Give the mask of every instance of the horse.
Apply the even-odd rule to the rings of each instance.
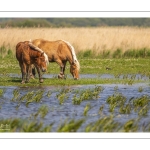
[[[43,51],[48,55],[49,62],[56,62],[60,67],[60,73],[58,74],[58,78],[64,79],[65,77],[65,69],[67,61],[70,63],[70,72],[75,80],[79,79],[79,75],[80,65],[79,61],[77,59],[74,48],[69,42],[63,40],[51,41],[46,40],[42,39],[36,39],[29,42],[29,46],[32,48],[39,48]]]
[[[29,77],[30,79],[29,73],[31,72],[32,66],[35,66],[37,70],[39,77],[39,82],[42,83],[43,81],[41,73],[41,71],[44,72],[48,71],[47,70],[48,61],[48,57],[44,52],[37,48],[36,49],[34,48],[29,47],[29,41],[25,41],[23,42],[19,42],[16,46],[16,57],[19,63],[21,69],[22,77],[22,82],[20,83],[24,84],[25,82],[29,82]]]

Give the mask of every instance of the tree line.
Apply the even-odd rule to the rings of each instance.
[[[134,26],[145,27],[149,27],[150,25],[150,18],[0,18],[0,26],[1,28],[10,27],[92,27],[109,26]]]

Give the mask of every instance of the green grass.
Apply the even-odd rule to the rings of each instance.
[[[141,59],[136,59],[132,58],[134,59],[82,59],[80,60],[81,66],[81,73],[83,73],[84,75],[85,71],[88,75],[88,73],[103,74],[105,73],[117,75],[115,74],[136,74],[138,73],[145,74],[149,75],[150,74],[150,70],[149,66],[150,62],[150,59],[145,59],[139,58]]]
[[[114,51],[108,50],[106,50],[102,51],[97,53],[96,50],[92,50],[88,49],[83,51],[81,51],[77,54],[79,58],[94,58],[101,59],[103,58],[108,59],[112,58],[110,59],[115,58],[150,58],[150,49],[146,48],[136,49],[131,49],[125,51],[125,52],[121,49],[119,48]]]
[[[11,50],[7,50],[7,51],[3,48],[1,48],[2,53],[0,56],[0,85],[5,86],[12,86],[10,85],[17,86],[29,86],[50,85],[69,85],[90,84],[100,84],[115,83],[132,84],[136,82],[141,82],[141,79],[145,76],[149,78],[150,78],[150,59],[147,57],[143,57],[144,50],[146,54],[150,51],[144,49],[140,51],[139,50],[140,56],[143,58],[130,58],[127,54],[126,57],[122,57],[122,51],[119,49],[114,52],[114,58],[109,58],[105,59],[96,57],[97,58],[93,58],[94,53],[93,55],[89,49],[83,56],[83,53],[80,57],[78,56],[81,68],[80,70],[80,74],[96,74],[97,78],[91,79],[89,78],[85,79],[80,79],[76,81],[73,80],[72,76],[69,71],[71,66],[67,62],[65,74],[67,79],[65,80],[58,80],[57,77],[57,73],[58,75],[60,71],[60,67],[55,63],[50,63],[48,67],[48,72],[47,70],[46,74],[56,74],[56,76],[52,77],[54,78],[44,79],[44,83],[40,84],[37,77],[35,80],[30,80],[30,83],[23,85],[20,84],[21,80],[21,76],[20,78],[10,77],[10,74],[13,73],[20,75],[21,75],[21,71],[17,60],[14,55],[14,54],[11,53]],[[114,75],[115,78],[111,79],[103,79],[99,77],[104,74],[109,74]],[[136,74],[140,74],[139,80],[135,80],[135,76]],[[5,52],[7,55],[5,53],[5,56],[1,55]],[[123,76],[123,78],[122,79],[119,77]]]

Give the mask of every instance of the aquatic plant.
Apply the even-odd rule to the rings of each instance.
[[[142,95],[142,96],[137,98],[133,100],[133,106],[136,107],[142,107],[149,104],[150,100],[150,97],[147,95]]]
[[[121,105],[119,109],[119,113],[124,114],[130,114],[132,109],[132,108],[131,104],[127,104],[125,105]]]
[[[116,104],[116,106],[120,106],[124,104],[126,101],[126,97],[121,93],[114,93],[114,94],[108,97],[106,101],[108,104],[113,105],[111,104]]]
[[[74,104],[77,105],[75,104],[79,105],[82,101],[87,100],[95,100],[99,98],[100,91],[101,93],[103,91],[103,87],[101,86],[95,86],[95,88],[93,89],[87,89],[83,90],[79,93],[77,93],[79,94],[75,93],[72,99],[73,104]]]
[[[57,95],[58,101],[59,99],[59,104],[63,104],[65,100],[69,99],[67,98],[69,97],[65,94],[67,93],[60,93]]]
[[[40,114],[43,119],[48,113],[49,109],[47,105],[42,105],[38,110],[38,112],[36,113]]]
[[[138,89],[139,92],[143,92],[143,88],[140,86]]]
[[[17,90],[16,88],[13,92],[13,96],[12,101],[17,101],[20,95],[18,88]]]
[[[22,95],[20,93],[18,89],[15,89],[13,92],[13,98],[11,99],[13,102],[17,102],[16,110],[17,109],[18,109],[22,102],[25,102],[26,107],[28,107],[29,104],[33,102],[38,102],[36,103],[41,102],[41,100],[43,97],[44,91],[43,90],[33,91],[27,92],[26,94]]]
[[[49,99],[52,93],[51,91],[48,91],[46,95]]]
[[[85,107],[84,110],[83,115],[86,116],[88,112],[91,108],[91,106],[89,102]]]
[[[65,100],[69,99],[68,98],[68,94],[70,91],[70,89],[68,88],[62,88],[61,91],[55,96],[58,98],[59,102],[59,104],[63,104]]]
[[[77,120],[72,120],[68,122],[67,121],[63,121],[65,122],[60,125],[59,126],[57,130],[57,132],[77,132],[77,131],[83,123],[84,121],[84,119],[80,119],[80,120],[75,121]]]
[[[4,93],[4,89],[0,89],[0,98]]]
[[[103,115],[103,113],[104,105],[100,106],[98,114]]]
[[[23,96],[23,100],[27,101],[26,102],[26,106],[27,108],[29,104],[33,102],[40,102],[43,96],[44,92],[45,91],[39,90],[35,92],[35,91],[28,92],[27,94]]]
[[[141,116],[146,116],[149,110],[149,106],[147,105],[144,106],[139,110],[138,115]]]
[[[33,122],[29,123],[25,122],[23,125],[22,130],[22,132],[33,132],[40,131],[41,127],[42,129],[43,123],[41,122]]]
[[[114,117],[112,116],[106,116],[104,117],[103,117],[94,122],[93,122],[89,124],[85,127],[85,132],[115,132],[119,130],[121,125],[120,124],[119,122],[114,121]]]
[[[72,98],[72,103],[75,105],[81,105],[79,104],[83,101],[82,100],[81,98],[76,95],[78,94],[74,94],[74,96]]]
[[[127,121],[123,126],[123,131],[126,132],[136,132],[138,130],[138,126],[137,121],[136,119],[131,119]]]

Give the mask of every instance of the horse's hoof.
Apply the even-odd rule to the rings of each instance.
[[[35,76],[31,75],[30,76],[31,79],[35,79]]]
[[[58,78],[61,79],[65,79],[65,76],[60,74],[58,74]]]
[[[58,74],[58,78],[61,79],[62,79],[62,75],[60,74]]]
[[[74,80],[78,80],[78,78],[74,78]]]
[[[39,82],[42,83],[43,83],[43,79],[40,79]]]
[[[24,80],[23,82],[22,80],[21,84],[25,84]]]

